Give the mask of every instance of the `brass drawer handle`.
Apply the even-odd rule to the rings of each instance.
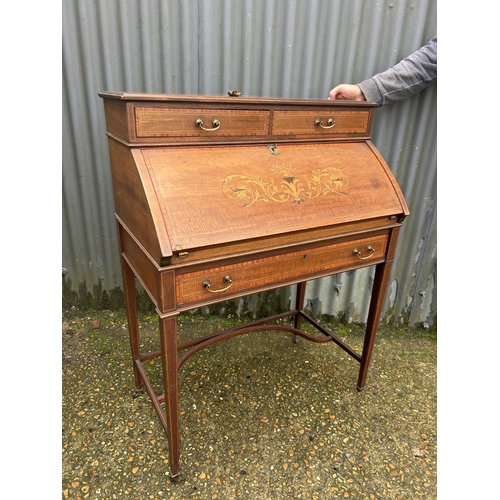
[[[355,255],[361,260],[365,260],[371,258],[374,254],[375,251],[373,247],[371,245],[367,247],[367,252],[371,252],[369,253],[371,254],[364,257],[361,257],[361,250],[360,252],[357,248],[353,250],[353,255]]]
[[[210,131],[215,131],[219,129],[221,124],[220,125],[220,121],[216,119],[213,120],[212,125],[213,128],[205,128],[203,125],[203,120],[201,119],[197,119],[195,123],[195,125],[205,131],[212,132]]]
[[[315,120],[315,124],[318,128],[318,126],[324,129],[328,129],[333,128],[335,124],[335,120],[333,118],[329,118],[327,122],[328,125],[326,126],[323,125],[323,121],[319,119],[317,119]]]
[[[230,276],[226,275],[227,276],[224,276],[223,280],[225,283],[229,283],[229,285],[224,288],[216,290],[212,290],[210,289],[211,285],[211,283],[208,279],[203,281],[202,286],[212,293],[218,293],[223,292],[227,290],[232,286],[233,282]]]

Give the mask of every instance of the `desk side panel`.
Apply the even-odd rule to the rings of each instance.
[[[136,237],[156,262],[160,262],[162,255],[162,251],[157,233],[157,229],[153,220],[154,200],[151,208],[140,173],[130,150],[125,146],[112,139],[109,139],[109,146],[111,165],[115,210],[118,217]],[[168,244],[164,242],[167,254],[168,252]]]
[[[130,133],[131,121],[129,115],[128,117],[130,107],[124,102],[117,100],[104,99],[104,106],[107,131],[113,135],[126,141],[130,140]]]
[[[410,212],[405,199],[401,190],[391,170],[380,153],[371,141],[367,141],[367,145],[372,151],[374,155],[378,160],[381,166],[383,171],[391,183],[392,185],[394,194],[397,198],[401,206],[402,212],[399,218],[399,222],[401,222],[408,216]]]
[[[147,255],[135,239],[118,220],[118,227],[121,251],[123,256],[130,266],[135,276],[148,294],[157,308],[161,302],[161,293],[159,283],[159,277],[158,268]]]

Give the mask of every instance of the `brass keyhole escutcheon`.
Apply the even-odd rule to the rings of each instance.
[[[279,155],[279,152],[277,148],[277,144],[271,144],[267,146],[272,155]]]

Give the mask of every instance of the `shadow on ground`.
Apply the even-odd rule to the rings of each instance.
[[[301,339],[295,344],[293,335],[267,331],[240,336],[211,346],[190,358],[180,370],[180,411],[181,481],[173,482],[168,478],[169,466],[167,440],[147,393],[133,399],[134,385],[126,320],[122,314],[106,312],[62,321],[62,498],[79,499],[247,499],[255,500],[348,498],[353,499],[436,499],[436,336],[420,330],[380,328],[365,391],[356,391],[358,364],[334,344],[315,344]],[[180,337],[188,339],[230,326],[237,321],[186,315],[180,317]],[[141,340],[144,352],[158,348],[157,320],[145,317],[141,319]],[[358,350],[362,344],[362,328],[337,325],[337,334]],[[147,362],[152,380],[162,394],[158,359]]]

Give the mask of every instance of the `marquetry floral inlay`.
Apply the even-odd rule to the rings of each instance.
[[[227,176],[222,182],[223,193],[229,201],[241,207],[248,207],[257,202],[277,202],[281,203],[290,202],[299,204],[311,199],[332,194],[339,194],[346,195],[349,191],[349,181],[345,174],[339,169],[334,167],[319,168],[311,171],[309,174],[295,175],[293,167],[286,165],[279,165],[271,169],[270,177],[266,178],[259,175],[245,175],[235,174]]]

